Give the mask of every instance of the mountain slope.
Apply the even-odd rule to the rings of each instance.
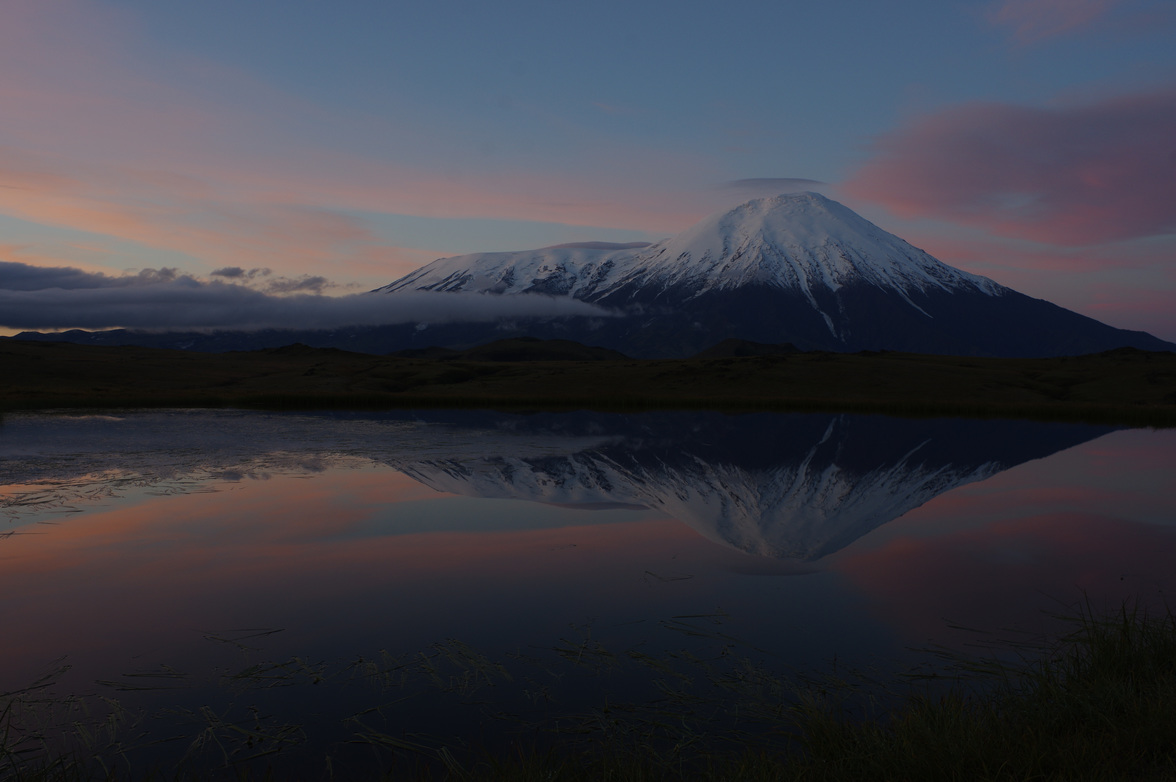
[[[393,293],[401,291],[482,292],[501,294],[536,293],[551,295],[567,295],[583,299],[589,295],[618,268],[624,268],[647,244],[643,243],[621,244],[591,242],[560,245],[528,251],[479,253],[439,259],[386,286],[376,289],[374,293]]]
[[[555,336],[608,347],[637,357],[684,357],[731,338],[768,343],[790,342],[803,349],[839,351],[890,350],[944,354],[1032,357],[1092,353],[1124,346],[1154,351],[1176,349],[1175,345],[1141,332],[1117,329],[943,263],[836,202],[813,192],[757,199],[702,221],[679,235],[650,246],[567,246],[517,253],[493,253],[440,259],[377,291],[393,295],[405,291],[471,291],[507,295],[542,293],[569,296],[624,312],[628,317],[602,321],[566,319],[557,324],[537,323],[525,334]],[[432,336],[459,341],[466,330],[460,327]]]

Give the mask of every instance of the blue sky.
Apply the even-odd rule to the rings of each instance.
[[[437,257],[481,250],[514,250],[579,240],[657,240],[747,198],[796,187],[799,178],[949,263],[1111,323],[1176,340],[1176,6],[1171,0],[985,0],[922,2],[528,3],[248,0],[189,3],[136,0],[1,0],[0,37],[0,294],[30,266],[79,269],[106,280],[149,269],[172,269],[191,285],[228,283],[220,268],[268,269],[270,273],[231,279],[264,292],[347,294],[384,284]],[[145,285],[171,284],[158,275],[139,276]]]

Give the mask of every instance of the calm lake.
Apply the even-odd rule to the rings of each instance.
[[[743,738],[770,735],[795,682],[826,677],[893,682],[934,662],[931,647],[974,653],[995,640],[1048,632],[1079,603],[1116,607],[1124,598],[1160,608],[1176,584],[1176,432],[1050,423],[832,415],[684,413],[516,415],[486,412],[272,413],[173,410],[70,415],[5,414],[0,427],[0,693],[17,705],[7,718],[30,756],[57,740],[131,772],[182,762],[201,769],[252,763],[304,769],[388,768],[404,755],[430,757],[445,749],[636,730]],[[80,738],[75,725],[99,726]]]

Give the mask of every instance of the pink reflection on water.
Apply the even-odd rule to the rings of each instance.
[[[1176,529],[1075,512],[1017,519],[942,537],[895,539],[879,549],[849,554],[838,563],[838,569],[871,598],[888,621],[902,628],[909,637],[920,640],[941,636],[945,620],[993,631],[1014,627],[1041,627],[1042,609],[1063,612],[1087,595],[1096,606],[1114,606],[1124,599],[1158,600],[1174,583],[1173,564],[1176,560]]]
[[[191,664],[208,649],[202,635],[240,628],[290,628],[285,636],[295,648],[326,648],[339,637],[352,644],[402,642],[408,649],[499,622],[523,622],[542,605],[566,607],[553,613],[564,623],[587,606],[627,602],[648,568],[682,554],[683,567],[693,567],[714,548],[681,524],[660,516],[602,524],[585,523],[535,529],[392,533],[380,525],[406,508],[441,523],[454,500],[391,470],[330,471],[309,479],[286,477],[224,485],[217,492],[155,497],[45,525],[32,525],[0,542],[0,590],[4,625],[22,630],[7,636],[0,653],[0,690],[27,685],[48,661],[64,655],[88,673],[108,675],[131,659],[173,665]]]
[[[828,560],[802,566],[743,554],[701,538],[687,526],[651,510],[582,511],[514,500],[488,500],[440,494],[385,466],[327,470],[309,477],[282,476],[214,485],[218,491],[168,496],[135,495],[47,525],[28,525],[0,542],[0,623],[19,629],[0,644],[0,691],[28,684],[49,661],[68,654],[79,682],[137,665],[203,666],[210,645],[203,636],[243,628],[284,628],[282,648],[331,658],[383,648],[412,651],[448,637],[504,646],[551,643],[573,623],[595,618],[611,627],[656,625],[659,618],[725,608],[745,633],[791,662],[806,643],[819,654],[872,653],[876,648],[943,639],[947,619],[990,630],[1041,624],[1041,609],[1062,609],[1085,592],[1101,602],[1156,592],[1176,582],[1176,530],[1170,525],[1176,500],[1162,475],[1176,463],[1176,439],[1165,433],[1120,432],[946,493],[882,526]],[[622,643],[649,637],[643,630]]]
[[[1095,609],[1113,609],[1125,601],[1138,600],[1154,611],[1176,603],[1169,598],[1176,589],[1176,489],[1168,478],[1176,467],[1176,439],[1166,432],[1135,430],[1118,432],[940,496],[884,528],[877,536],[846,552],[832,565],[868,598],[882,619],[900,630],[909,643],[942,642],[949,621],[992,633],[1011,627],[1037,631],[1052,624],[1046,613],[1070,614],[1087,599]]]

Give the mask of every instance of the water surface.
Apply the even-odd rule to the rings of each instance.
[[[927,645],[967,648],[987,631],[1038,631],[1081,599],[1108,606],[1128,597],[1159,605],[1176,578],[1176,433],[1064,424],[963,420],[905,420],[878,416],[690,413],[509,415],[492,413],[280,414],[227,411],[157,411],[85,415],[6,415],[0,428],[0,627],[15,628],[0,645],[0,692],[20,690],[52,670],[55,694],[112,696],[145,709],[217,707],[227,717],[299,725],[300,737],[277,757],[335,752],[378,720],[380,735],[453,742],[453,736],[497,741],[502,726],[540,726],[554,714],[591,715],[607,702],[665,700],[665,668],[709,660],[711,684],[735,663],[789,677],[849,667],[895,673],[925,663]],[[398,671],[414,681],[380,686],[360,670]],[[267,679],[249,666],[279,663]]]

